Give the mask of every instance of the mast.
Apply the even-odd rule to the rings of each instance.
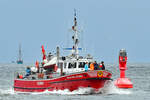
[[[76,13],[76,9],[74,9],[74,26],[73,24],[72,28],[74,35],[72,37],[74,43],[73,48],[73,52],[72,53],[77,60],[79,55],[78,52],[79,54],[78,49],[79,39],[78,35],[77,26],[77,20]]]

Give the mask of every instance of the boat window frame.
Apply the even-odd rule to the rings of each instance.
[[[68,68],[67,67],[67,62],[62,63],[64,64],[64,69]]]
[[[77,68],[77,62],[69,62],[68,65],[68,69],[75,68]],[[71,66],[71,67],[70,68],[70,66]]]
[[[78,68],[84,68],[84,67],[86,63],[87,62],[81,61],[79,62],[78,63]],[[82,63],[84,63],[82,67],[80,67],[81,62]]]
[[[60,69],[62,64],[62,69],[64,66],[63,62],[58,62],[58,65]]]

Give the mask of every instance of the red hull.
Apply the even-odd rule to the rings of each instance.
[[[92,71],[88,72],[78,73],[70,75],[62,76],[58,78],[49,79],[45,80],[24,80],[18,79],[14,80],[14,89],[15,91],[24,92],[42,92],[46,90],[51,91],[56,90],[60,90],[69,89],[71,91],[75,90],[81,87],[90,87],[95,89],[96,90],[100,88],[104,87],[105,82],[111,79],[111,75],[112,75],[110,72],[106,71]]]

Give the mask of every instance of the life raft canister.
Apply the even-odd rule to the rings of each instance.
[[[103,71],[98,71],[97,73],[98,77],[102,77],[103,75]]]

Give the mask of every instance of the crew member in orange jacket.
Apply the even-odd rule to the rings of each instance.
[[[94,64],[92,62],[90,65],[90,70],[94,70]]]

